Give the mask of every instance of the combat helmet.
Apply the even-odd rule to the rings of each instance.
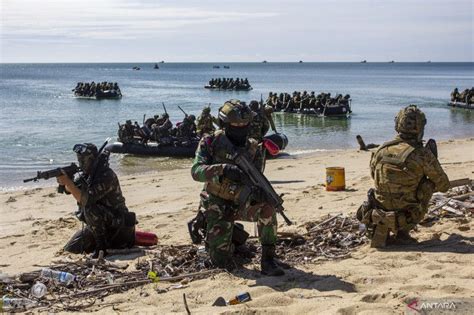
[[[426,119],[424,113],[414,105],[410,105],[400,111],[395,118],[395,129],[401,136],[410,137],[416,136],[417,140],[421,140],[424,132],[424,128],[426,124]]]
[[[207,106],[203,108],[202,113],[203,114],[208,115],[206,114],[210,114],[211,110],[209,106]]]
[[[98,155],[98,150],[96,146],[94,144],[90,143],[84,143],[82,144],[78,144],[74,145],[73,150],[76,153],[80,168],[87,174],[91,172],[94,162]]]
[[[249,105],[250,109],[255,112],[257,112],[259,109],[260,105],[258,101],[254,100],[252,100]]]
[[[244,103],[236,99],[232,99],[226,102],[225,102],[223,106],[219,109],[218,118],[221,122],[221,126],[229,125],[241,127],[249,125],[253,118],[253,114],[250,108]]]

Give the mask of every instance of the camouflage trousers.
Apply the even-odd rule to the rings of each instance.
[[[387,211],[375,208],[373,209],[368,209],[364,203],[357,212],[357,217],[361,223],[365,224],[368,232],[367,234],[370,239],[371,237],[371,247],[384,247],[391,231],[396,236],[400,232],[408,232],[414,228],[418,223],[422,221],[427,211],[427,208],[420,205],[419,207],[394,211]]]
[[[258,203],[239,210],[237,207],[208,202],[205,213],[207,221],[207,243],[210,256],[212,261],[219,266],[225,266],[229,261],[234,250],[232,242],[232,237],[234,225],[234,221],[244,221],[257,222],[259,238],[262,245],[275,245],[277,238],[277,227],[276,212],[274,208],[265,203]]]

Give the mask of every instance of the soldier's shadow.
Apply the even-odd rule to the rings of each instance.
[[[406,245],[394,245],[388,246],[379,250],[390,252],[445,252],[466,254],[470,254],[474,253],[474,237],[466,237],[459,234],[454,233],[450,234],[448,238],[444,240],[437,239],[433,239],[412,244]]]
[[[323,291],[334,291],[339,290],[347,292],[357,292],[354,284],[345,281],[334,275],[316,275],[311,272],[307,272],[303,270],[293,267],[285,270],[285,275],[277,277],[265,276],[260,274],[260,271],[241,267],[231,273],[235,275],[235,276],[251,280],[255,280],[256,284],[250,285],[250,287],[261,286],[266,286],[278,291],[283,292],[295,288]]]

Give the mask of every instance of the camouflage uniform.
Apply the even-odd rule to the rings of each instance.
[[[260,241],[264,245],[274,245],[276,241],[276,230],[277,224],[275,211],[272,207],[265,203],[248,200],[246,204],[238,204],[233,201],[224,199],[216,194],[212,187],[221,186],[224,180],[223,175],[225,164],[233,164],[233,161],[228,159],[226,148],[222,145],[225,135],[222,131],[218,131],[215,135],[203,138],[200,142],[192,168],[192,175],[194,180],[206,183],[203,190],[207,192],[208,197],[202,200],[203,205],[206,210],[207,228],[207,242],[211,258],[217,265],[225,265],[228,261],[233,250],[232,240],[233,224],[235,220],[258,222],[258,228]],[[255,140],[250,139],[247,144],[245,149],[254,157],[254,162],[257,168],[261,169],[263,161],[261,146],[257,144]]]
[[[200,117],[198,117],[196,125],[197,131],[198,136],[202,136],[205,134],[213,134],[215,130],[215,128],[213,124],[214,122],[215,124],[216,120],[210,113],[204,113],[204,110]]]
[[[185,117],[185,118],[182,122],[177,128],[176,135],[178,138],[185,139],[185,140],[193,138],[196,134],[196,126],[194,122],[195,118],[193,115],[189,115],[191,116]]]
[[[449,180],[440,165],[437,159],[430,150],[422,145],[420,132],[422,136],[425,122],[424,114],[412,105],[401,111],[397,117],[397,126],[399,121],[405,119],[403,115],[417,115],[418,122],[412,120],[404,124],[413,126],[419,124],[417,133],[408,134],[398,128],[400,135],[394,140],[383,144],[373,155],[370,162],[371,175],[375,183],[374,200],[373,208],[363,204],[358,210],[358,218],[368,226],[373,247],[384,247],[389,230],[396,235],[400,232],[405,235],[422,220],[427,211],[429,201],[434,191],[446,191],[449,187]]]
[[[73,253],[91,252],[95,249],[120,248],[132,247],[134,244],[135,222],[129,222],[130,218],[130,214],[125,204],[125,199],[122,194],[119,182],[115,172],[106,165],[100,165],[94,178],[92,184],[88,185],[91,179],[90,176],[84,176],[80,185],[81,193],[81,203],[79,219],[85,223],[86,227],[76,233],[63,249]]]
[[[252,121],[250,125],[250,128],[249,137],[254,139],[258,141],[259,143],[263,141],[263,138],[268,131],[270,127],[270,124],[265,114],[260,113],[262,112],[257,112]]]

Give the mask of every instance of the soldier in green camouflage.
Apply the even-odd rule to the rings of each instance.
[[[373,154],[370,163],[371,175],[375,183],[375,190],[369,193],[369,200],[360,207],[357,213],[358,219],[367,226],[369,235],[372,239],[371,247],[384,247],[391,231],[394,235],[396,241],[413,241],[409,233],[424,217],[427,211],[429,201],[433,193],[437,191],[446,192],[449,188],[449,180],[437,159],[430,149],[423,146],[422,141],[426,119],[424,113],[414,105],[410,105],[399,112],[395,119],[395,128],[398,134],[395,140],[385,143]]]
[[[105,255],[108,248],[129,248],[134,245],[135,237],[135,217],[134,213],[129,212],[125,204],[125,199],[122,194],[119,182],[115,172],[108,166],[108,152],[99,154],[96,146],[90,143],[74,145],[74,150],[77,155],[78,161],[83,174],[79,183],[75,182],[66,175],[59,176],[57,180],[60,185],[64,185],[67,192],[71,193],[78,203],[79,209],[77,217],[87,225],[76,233],[63,249],[73,253],[87,253],[94,252],[93,257],[97,257],[101,249]]]
[[[257,222],[260,241],[262,245],[262,251],[261,272],[266,275],[278,276],[284,274],[283,270],[274,262],[277,222],[275,209],[266,202],[259,187],[251,186],[246,180],[246,176],[233,161],[230,154],[235,150],[240,150],[248,153],[259,170],[263,168],[263,151],[261,145],[253,139],[248,138],[249,126],[254,114],[248,106],[238,100],[230,100],[220,108],[218,117],[222,129],[201,139],[191,171],[193,179],[205,183],[201,198],[201,203],[205,209],[205,214],[207,222],[207,237],[206,242],[212,262],[221,267],[231,267],[233,249],[232,237],[235,220]]]
[[[258,141],[259,143],[263,141],[264,136],[266,135],[270,128],[276,132],[276,128],[272,116],[273,108],[270,106],[266,106],[257,102],[258,101],[252,100],[249,105],[250,109],[254,112],[254,116],[252,121],[250,125],[249,137],[254,139]],[[262,106],[264,107],[262,110]]]
[[[198,118],[196,123],[197,133],[198,136],[201,137],[205,134],[213,134],[215,130],[214,124],[218,124],[218,122],[216,118],[211,115],[211,111],[210,107],[206,106],[207,107],[204,107],[201,114]]]

